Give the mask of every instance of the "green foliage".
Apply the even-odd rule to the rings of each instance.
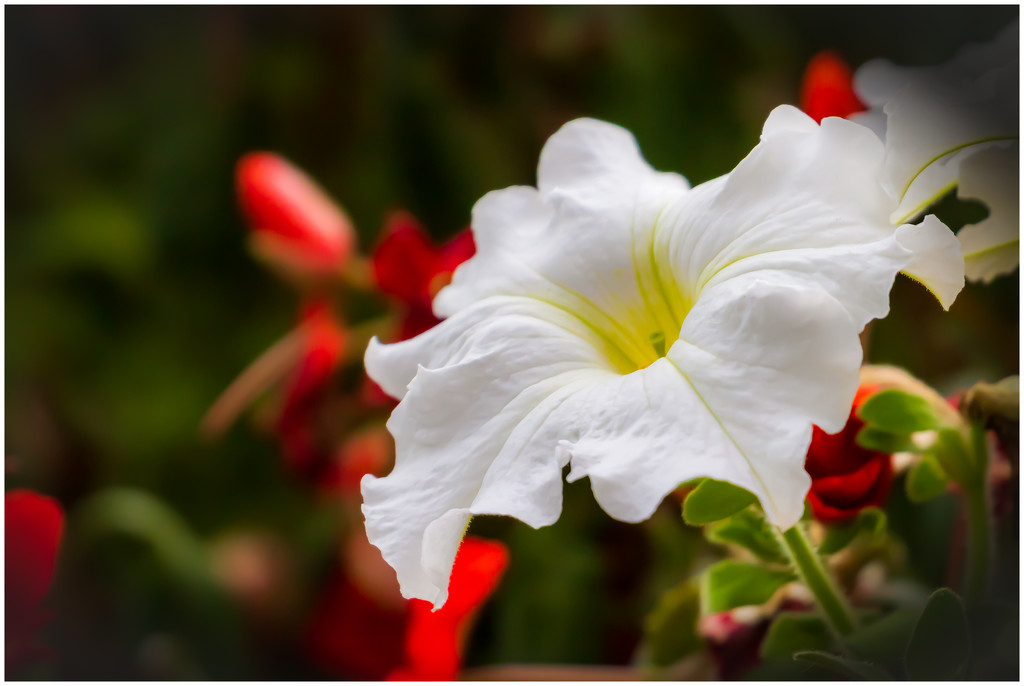
[[[945,474],[955,481],[962,484],[969,484],[976,480],[977,474],[977,467],[962,433],[958,429],[948,428],[939,429],[937,440],[930,450]]]
[[[816,614],[805,612],[782,612],[773,621],[760,647],[760,656],[767,658],[789,659],[796,651],[815,650],[828,650],[832,645],[831,632],[824,619]]]
[[[772,569],[759,565],[739,562],[727,559],[714,564],[706,570],[701,588],[702,604],[705,613],[716,613],[747,605],[757,605],[767,602],[776,591],[785,584],[795,580],[795,575],[788,570]]]
[[[894,433],[870,426],[866,426],[857,434],[856,439],[857,444],[865,448],[889,454],[900,452],[915,452],[919,450],[908,434]]]
[[[692,578],[665,593],[645,620],[644,625],[645,642],[648,648],[651,662],[658,667],[668,666],[699,649],[703,643],[696,630],[700,612],[700,594],[698,585]]]
[[[920,606],[915,606],[899,608],[873,621],[866,621],[844,639],[844,644],[852,655],[883,666],[895,673],[902,672],[905,648],[920,613]]]
[[[861,533],[869,534],[874,538],[879,538],[885,534],[887,527],[887,519],[885,513],[877,507],[868,507],[861,510],[853,521],[841,526],[834,526],[829,528],[824,539],[819,547],[819,552],[826,555],[835,553],[849,545]]]
[[[817,666],[830,671],[838,675],[857,681],[874,681],[893,680],[892,675],[882,668],[870,663],[824,652],[811,650],[799,652],[793,655],[795,660]]]
[[[906,650],[905,664],[908,679],[925,681],[961,679],[965,677],[971,654],[971,642],[967,618],[963,604],[958,596],[949,589],[943,588],[933,593],[918,620]]]
[[[115,535],[132,537],[145,545],[175,581],[188,588],[196,588],[212,585],[209,563],[204,549],[181,516],[152,495],[135,489],[117,488],[100,491],[83,503],[75,514],[75,534],[80,545],[86,545]]]
[[[706,535],[709,541],[722,545],[729,544],[738,545],[748,550],[764,561],[785,564],[789,560],[780,545],[772,527],[757,509],[748,507],[726,519],[712,524],[706,527]]]
[[[683,517],[688,524],[695,525],[704,525],[724,519],[757,502],[757,497],[746,490],[732,484],[711,479],[705,479],[687,496],[683,506]]]
[[[857,410],[857,415],[868,426],[891,434],[906,435],[918,431],[938,429],[941,424],[926,399],[901,390],[889,389],[877,393],[869,397]]]
[[[947,492],[949,479],[939,464],[934,451],[926,451],[918,463],[913,466],[906,477],[905,487],[908,498],[915,503],[923,503]]]

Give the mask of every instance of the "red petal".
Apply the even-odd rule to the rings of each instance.
[[[410,305],[405,313],[403,317],[398,335],[398,341],[408,340],[432,328],[441,321],[434,315],[430,307],[421,305]]]
[[[28,490],[14,490],[5,494],[5,663],[8,671],[37,656],[45,656],[45,652],[35,644],[35,635],[47,617],[40,607],[52,583],[57,555],[64,525],[63,511],[57,501]]]
[[[876,454],[876,457],[863,464],[860,468],[849,474],[831,476],[813,480],[811,488],[823,501],[835,506],[843,507],[857,505],[870,493],[878,480],[885,463],[891,459],[886,455]]]
[[[407,611],[392,611],[378,605],[361,593],[350,581],[340,575],[331,581],[325,593],[318,601],[316,612],[309,627],[306,638],[307,649],[321,668],[338,677],[363,680],[380,680],[402,663],[402,638],[407,626],[408,616]]]
[[[890,491],[892,480],[892,466],[890,456],[880,455],[876,460],[869,464],[863,472],[872,472],[874,477],[868,484],[868,488],[854,497],[854,491],[859,489],[864,483],[855,485],[847,484],[844,493],[842,480],[848,477],[833,477],[814,482],[808,496],[816,518],[824,522],[836,522],[848,519],[856,515],[861,509],[871,506],[882,507]],[[834,481],[832,491],[820,488],[823,481]],[[861,478],[866,482],[866,478],[862,474]],[[871,465],[877,465],[876,471]]]
[[[454,237],[442,248],[441,255],[441,267],[444,271],[452,272],[461,264],[470,258],[475,254],[475,243],[471,228],[466,228]]]
[[[814,480],[827,477],[853,473],[881,454],[861,447],[856,442],[857,435],[863,427],[863,423],[856,414],[857,407],[878,390],[875,386],[863,386],[857,391],[847,423],[841,431],[835,434],[828,434],[815,425],[805,465],[808,472]]]
[[[314,407],[344,353],[347,336],[339,321],[334,316],[328,302],[318,300],[311,303],[304,308],[298,331],[305,338],[305,351],[287,387],[281,413],[278,420],[278,430],[286,455],[300,469],[307,468],[323,457],[318,449],[313,419]]]
[[[321,270],[333,270],[345,263],[352,252],[355,241],[355,234],[351,222],[343,212],[312,179],[278,155],[260,152],[247,154],[239,161],[236,171],[237,192],[242,210],[256,235],[265,235],[264,245],[272,252],[278,249],[287,253],[289,261],[299,260],[311,268]]]
[[[8,613],[13,608],[36,607],[44,598],[52,582],[56,558],[64,523],[63,511],[55,500],[28,490],[14,490],[5,494],[5,596]]]
[[[508,550],[502,543],[475,538],[465,538],[456,558],[449,586],[449,596],[445,606],[436,612],[432,612],[432,604],[417,599],[410,603],[410,620],[406,641],[407,662],[401,673],[391,675],[420,680],[454,680],[461,665],[462,654],[470,623],[476,612],[495,589],[508,563]]]
[[[847,117],[854,113],[863,111],[865,108],[853,89],[853,74],[845,62],[835,52],[823,51],[814,56],[808,64],[804,74],[801,95],[801,109],[817,122],[828,116]]]
[[[813,514],[818,521],[829,523],[846,521],[854,517],[862,508],[858,506],[845,508],[832,506],[821,501],[813,490],[808,495],[808,500],[812,507]]]
[[[382,238],[375,249],[372,259],[375,277],[380,290],[408,304],[430,304],[429,284],[440,269],[439,253],[418,223],[409,213],[395,212],[387,220]]]

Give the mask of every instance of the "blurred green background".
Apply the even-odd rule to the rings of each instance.
[[[64,543],[46,636],[57,657],[45,675],[57,678],[315,678],[325,676],[304,660],[296,627],[255,638],[223,592],[189,576],[190,547],[243,529],[276,532],[296,549],[299,587],[312,586],[332,556],[338,517],[284,469],[275,442],[244,421],[216,444],[199,440],[197,423],[220,391],[256,356],[294,324],[296,296],[248,255],[233,192],[233,163],[250,149],[277,150],[310,173],[350,212],[368,252],[388,209],[407,208],[440,240],[466,226],[473,201],[494,188],[533,183],[539,147],[564,121],[588,114],[632,129],[653,166],[683,173],[693,184],[727,172],[754,146],[767,112],[780,103],[797,103],[802,67],[819,49],[834,48],[854,66],[876,56],[916,65],[946,60],[964,42],[988,39],[1020,13],[1017,7],[761,7],[157,8],[7,7],[6,17],[6,487],[27,486],[57,497],[75,520],[78,506],[104,488],[132,487],[155,497],[154,525],[169,538],[155,555],[129,540]],[[485,662],[627,662],[636,644],[635,633],[657,590],[686,576],[687,530],[668,510],[640,528],[617,524],[595,508],[586,483],[570,487],[560,524],[537,533],[518,523],[481,523],[479,531],[508,541],[514,563],[480,625],[468,661]],[[969,285],[947,315],[921,288],[901,278],[892,295],[892,315],[874,326],[869,359],[901,365],[944,391],[1018,372],[1018,275],[985,286]]]

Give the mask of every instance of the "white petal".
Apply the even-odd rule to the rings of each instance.
[[[876,182],[884,155],[881,142],[866,128],[838,118],[827,118],[820,127],[793,107],[783,106],[774,110],[759,144],[729,175],[697,187],[666,210],[661,221],[670,237],[664,247],[671,251],[673,268],[677,276],[686,275],[691,290],[699,290],[716,272],[739,260],[765,252],[795,248],[812,248],[868,242],[891,234],[888,216],[893,201]],[[770,126],[781,115],[803,122],[803,126]]]
[[[610,196],[621,194],[624,187],[633,187],[646,182],[662,182],[675,186],[687,187],[686,179],[676,174],[658,174],[644,161],[634,136],[627,130],[610,123],[590,118],[582,118],[567,123],[551,136],[541,151],[538,169],[538,188],[545,198],[559,191],[585,195],[597,203],[607,202]]]
[[[1015,63],[992,71],[986,77],[973,81],[912,83],[905,88],[884,107],[887,117],[887,178],[901,203],[893,217],[896,222],[920,210],[922,202],[940,195],[950,175],[942,175],[932,178],[922,176],[922,171],[951,153],[1017,138],[1019,129],[1018,88],[1019,80],[1019,65]],[[913,186],[914,201],[906,201]],[[947,161],[947,167],[956,168],[956,161]]]
[[[1011,272],[1018,266],[1019,258],[1019,145],[1015,144],[1009,148],[990,148],[974,153],[961,164],[958,197],[983,200],[989,207],[989,216],[979,223],[962,228],[957,237],[962,245],[968,278],[988,282],[1000,275]]]
[[[452,563],[469,518],[475,514],[511,515],[537,528],[554,522],[561,508],[561,467],[552,441],[538,446],[529,442],[534,432],[565,394],[582,382],[611,375],[602,356],[586,341],[592,334],[562,311],[520,298],[495,298],[461,312],[417,339],[389,346],[377,344],[368,355],[368,371],[376,381],[399,384],[416,360],[433,368],[419,367],[387,425],[396,440],[396,466],[386,478],[363,477],[362,488],[367,536],[397,573],[403,596],[426,599],[438,606],[444,604]]]
[[[904,225],[895,230],[894,239],[908,253],[903,263],[902,272],[925,286],[939,301],[943,308],[948,310],[964,285],[964,258],[959,243],[949,229],[935,215],[928,215],[921,223],[914,225]]]
[[[552,136],[542,152],[539,170],[540,190],[518,187],[490,193],[474,206],[472,223],[478,253],[456,271],[451,284],[439,292],[434,302],[435,312],[445,317],[483,298],[501,294],[526,294],[577,312],[603,330],[616,332],[639,357],[638,349],[647,346],[646,320],[651,317],[644,304],[644,283],[650,280],[650,235],[659,211],[689,188],[679,175],[656,173],[642,158],[631,133],[610,124],[583,119],[568,123]]]
[[[755,278],[735,279],[708,292],[690,313],[669,356],[634,374],[610,378],[576,392],[559,407],[551,421],[565,427],[563,445],[571,456],[570,480],[588,476],[598,503],[612,516],[627,522],[648,518],[666,494],[688,479],[707,476],[737,484],[757,494],[771,520],[786,529],[799,519],[810,480],[803,469],[813,421],[836,431],[844,425],[857,384],[860,353],[855,327],[842,306],[828,295],[803,288],[769,284]]]
[[[884,143],[885,139],[886,125],[886,118],[880,107],[862,112],[854,113],[847,117],[848,120],[866,127],[873,131],[880,140]]]
[[[837,300],[824,292],[754,274],[731,279],[705,293],[685,321],[679,340],[670,353],[758,477],[761,487],[755,490],[770,519],[784,529],[799,519],[810,480],[802,470],[814,423],[831,433],[840,430],[845,424],[857,385],[862,352],[856,335],[860,328]]]
[[[1015,21],[990,43],[965,46],[952,60],[940,65],[910,68],[897,66],[883,60],[875,60],[860,67],[855,78],[855,88],[862,99],[871,105],[875,116],[884,109],[886,152],[886,184],[899,202],[892,216],[893,223],[901,223],[913,218],[957,183],[960,163],[978,149],[1019,137],[1018,93],[1019,89],[1019,26]]]
[[[936,235],[936,226],[895,231],[889,221],[892,199],[878,182],[884,153],[880,140],[865,127],[836,118],[827,118],[820,127],[796,109],[782,106],[769,117],[761,143],[727,177],[696,187],[665,212],[661,221],[667,228],[656,236],[664,242],[658,247],[672,254],[673,271],[693,300],[704,290],[746,273],[783,272],[789,283],[823,290],[845,306],[858,327],[887,313],[889,294],[896,273],[913,266],[913,273],[947,305],[960,287],[951,292],[950,284],[962,283],[963,269],[953,234],[939,224],[946,236]],[[911,240],[924,235],[935,240]]]
[[[1007,64],[1018,57],[1019,47],[1019,23],[1015,21],[1000,32],[993,41],[985,43],[972,43],[961,48],[953,58],[943,64],[920,67],[910,67],[900,66],[883,59],[871,60],[860,67],[855,74],[854,88],[861,100],[873,107],[881,107],[899,93],[902,88],[911,83],[932,80],[944,81],[961,80],[976,80],[996,66]]]

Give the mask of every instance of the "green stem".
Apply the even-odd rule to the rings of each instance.
[[[802,580],[815,597],[833,631],[840,637],[850,634],[856,626],[853,616],[843,594],[837,587],[821,558],[798,524],[782,533],[781,539]]]
[[[989,503],[988,472],[988,453],[984,426],[978,420],[971,423],[971,442],[976,471],[975,478],[969,483],[963,484],[966,498],[968,527],[969,532],[966,586],[966,593],[969,603],[978,604],[984,600],[987,592],[992,554],[991,519]]]

